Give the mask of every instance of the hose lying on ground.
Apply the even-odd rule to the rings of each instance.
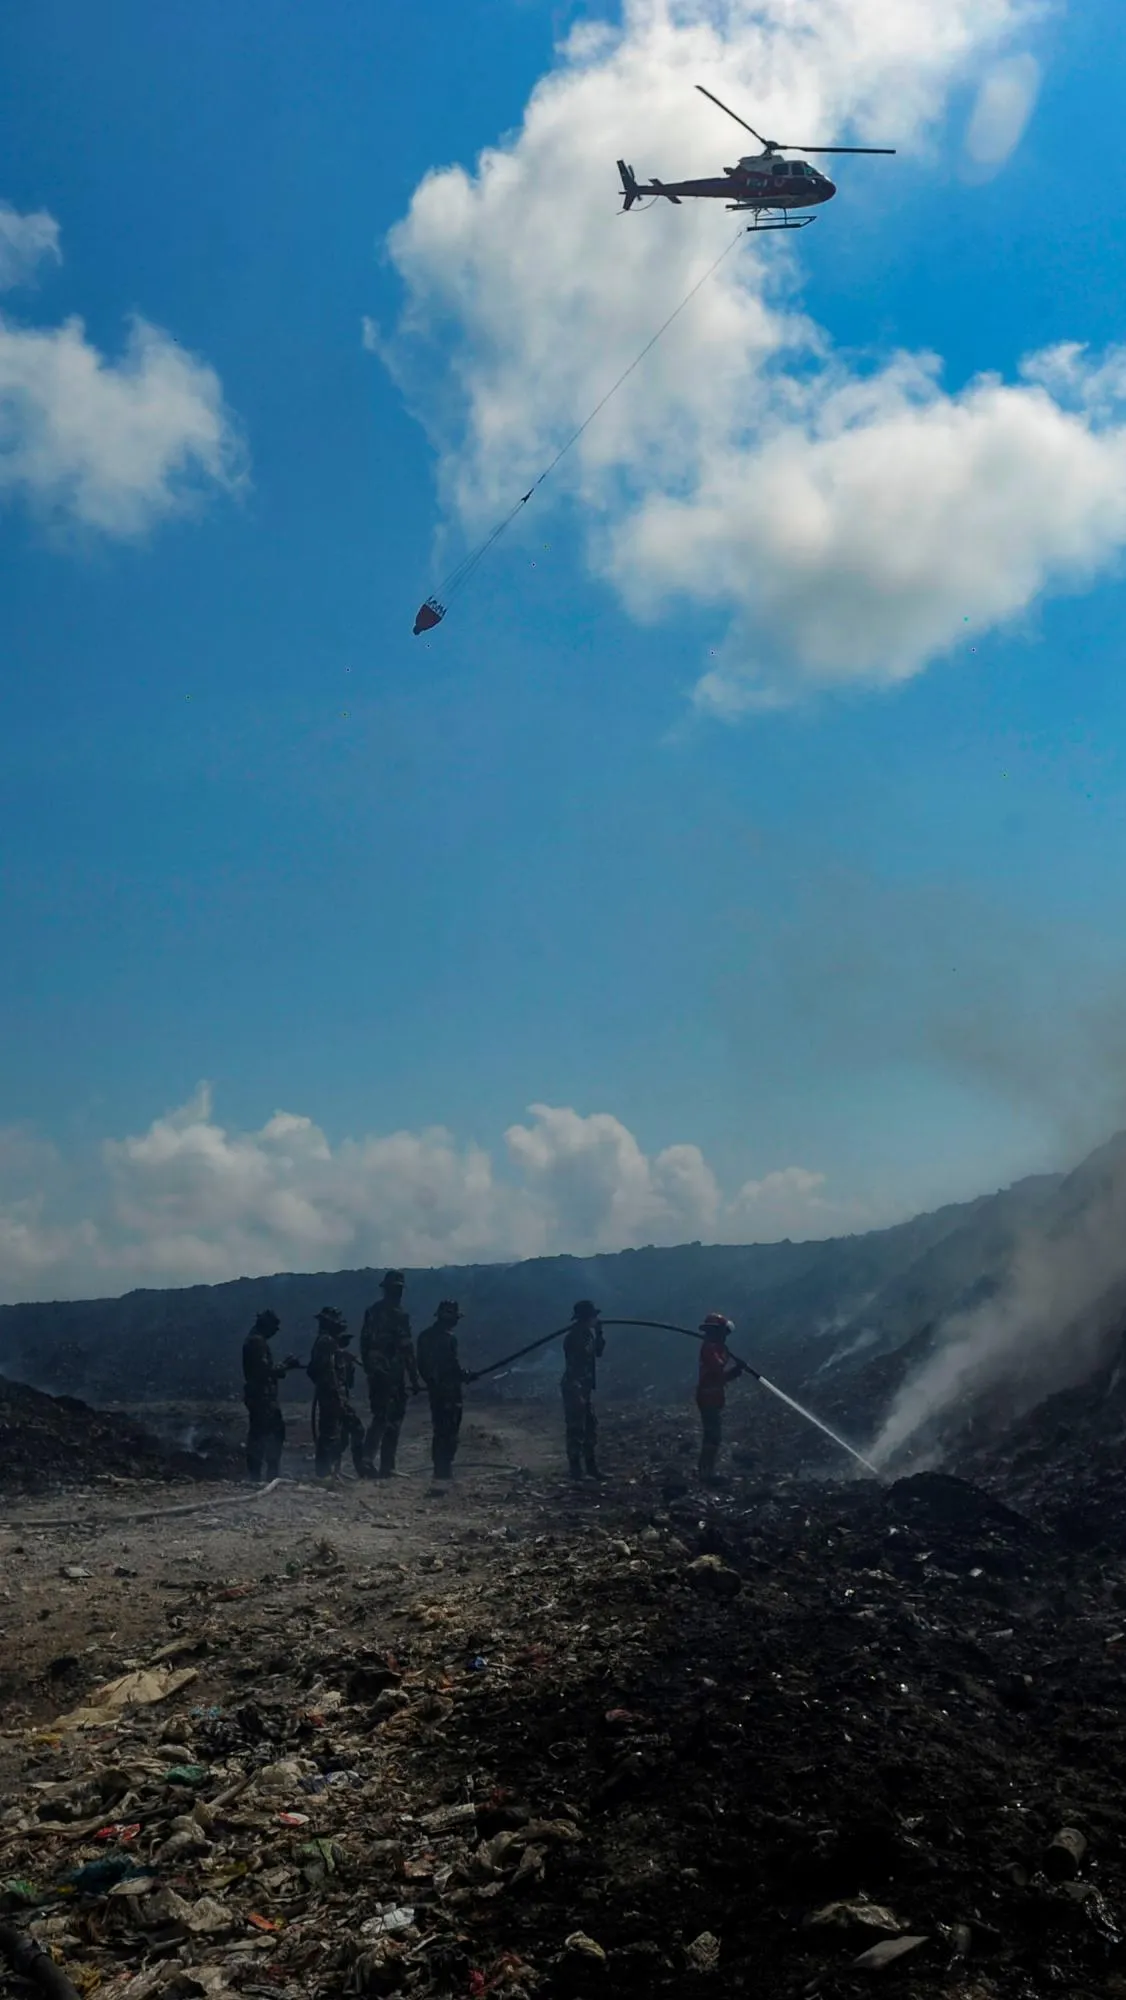
[[[32,1980],[49,2000],[81,2000],[77,1988],[38,1942],[10,1924],[0,1922],[0,1950],[18,1975]]]
[[[136,1524],[177,1517],[255,1502],[272,1492],[281,1482],[275,1478],[264,1486],[231,1496],[222,1496],[162,1509],[127,1512],[99,1517],[83,1516],[52,1519],[10,1521],[0,1517],[0,1531],[26,1532],[48,1530],[111,1527],[121,1524]]]

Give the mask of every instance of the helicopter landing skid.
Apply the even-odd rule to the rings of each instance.
[[[761,211],[754,211],[755,219],[747,229],[747,233],[754,233],[760,230],[790,230],[803,228],[817,219],[814,215],[796,216],[784,216],[780,219],[765,219]],[[747,212],[750,204],[726,204],[729,209],[735,212]]]

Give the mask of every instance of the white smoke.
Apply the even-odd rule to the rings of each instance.
[[[869,1455],[878,1466],[886,1465],[909,1444],[932,1445],[949,1423],[986,1397],[1002,1405],[1007,1418],[1016,1419],[1048,1394],[1083,1380],[1103,1357],[1120,1302],[1113,1293],[1126,1277],[1126,1157],[1118,1146],[1096,1157],[1102,1172],[1088,1194],[1088,1168],[1063,1186],[1063,1214],[1053,1229],[1020,1240],[998,1291],[984,1303],[947,1321],[941,1345],[903,1385]]]

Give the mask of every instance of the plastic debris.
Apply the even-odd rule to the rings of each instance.
[[[98,1728],[117,1722],[128,1708],[150,1706],[167,1700],[199,1677],[196,1668],[175,1669],[159,1668],[132,1671],[97,1689],[88,1704],[59,1718],[54,1725],[56,1729],[70,1730]]]
[[[146,1877],[149,1871],[128,1857],[115,1855],[91,1861],[62,1875],[59,1881],[81,1893],[92,1894],[103,1893],[123,1880]]]
[[[400,1933],[413,1927],[415,1919],[414,1907],[387,1903],[381,1907],[375,1916],[365,1921],[360,1928],[360,1935],[365,1938],[373,1938]]]
[[[854,1898],[832,1902],[812,1912],[805,1920],[806,1927],[831,1931],[863,1931],[899,1934],[904,1928],[896,1916],[889,1908],[863,1898]]]
[[[14,1877],[0,1883],[0,1908],[7,1910],[33,1906],[41,1900],[41,1892],[32,1881],[22,1877]]]
[[[719,1939],[709,1931],[703,1931],[685,1947],[685,1955],[689,1968],[698,1973],[712,1973],[718,1970],[721,1946]]]
[[[882,1972],[903,1957],[917,1950],[929,1941],[924,1934],[887,1939],[874,1945],[851,1961],[851,1970],[873,1972]]]
[[[1086,1838],[1077,1828],[1065,1826],[1059,1830],[1045,1851],[1043,1869],[1053,1879],[1059,1881],[1071,1879],[1078,1875],[1082,1868],[1088,1845]]]

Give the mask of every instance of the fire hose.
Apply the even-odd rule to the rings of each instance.
[[[0,1950],[18,1975],[31,1980],[49,2000],[80,2000],[78,1990],[65,1973],[38,1942],[8,1923],[0,1923]]]
[[[466,1372],[463,1379],[468,1383],[475,1382],[504,1368],[560,1338],[569,1330],[569,1325],[560,1328],[497,1360],[475,1371]]]
[[[875,1477],[881,1477],[877,1467],[820,1419],[743,1358],[728,1350],[731,1359],[741,1371],[750,1375],[766,1390],[846,1452]],[[651,1321],[646,1319],[607,1318],[599,1321],[602,1326],[631,1327],[674,1332],[702,1343],[704,1336],[700,1330],[673,1323]],[[475,1381],[504,1367],[560,1337],[570,1329],[564,1327],[493,1363],[467,1376],[467,1380]]]

